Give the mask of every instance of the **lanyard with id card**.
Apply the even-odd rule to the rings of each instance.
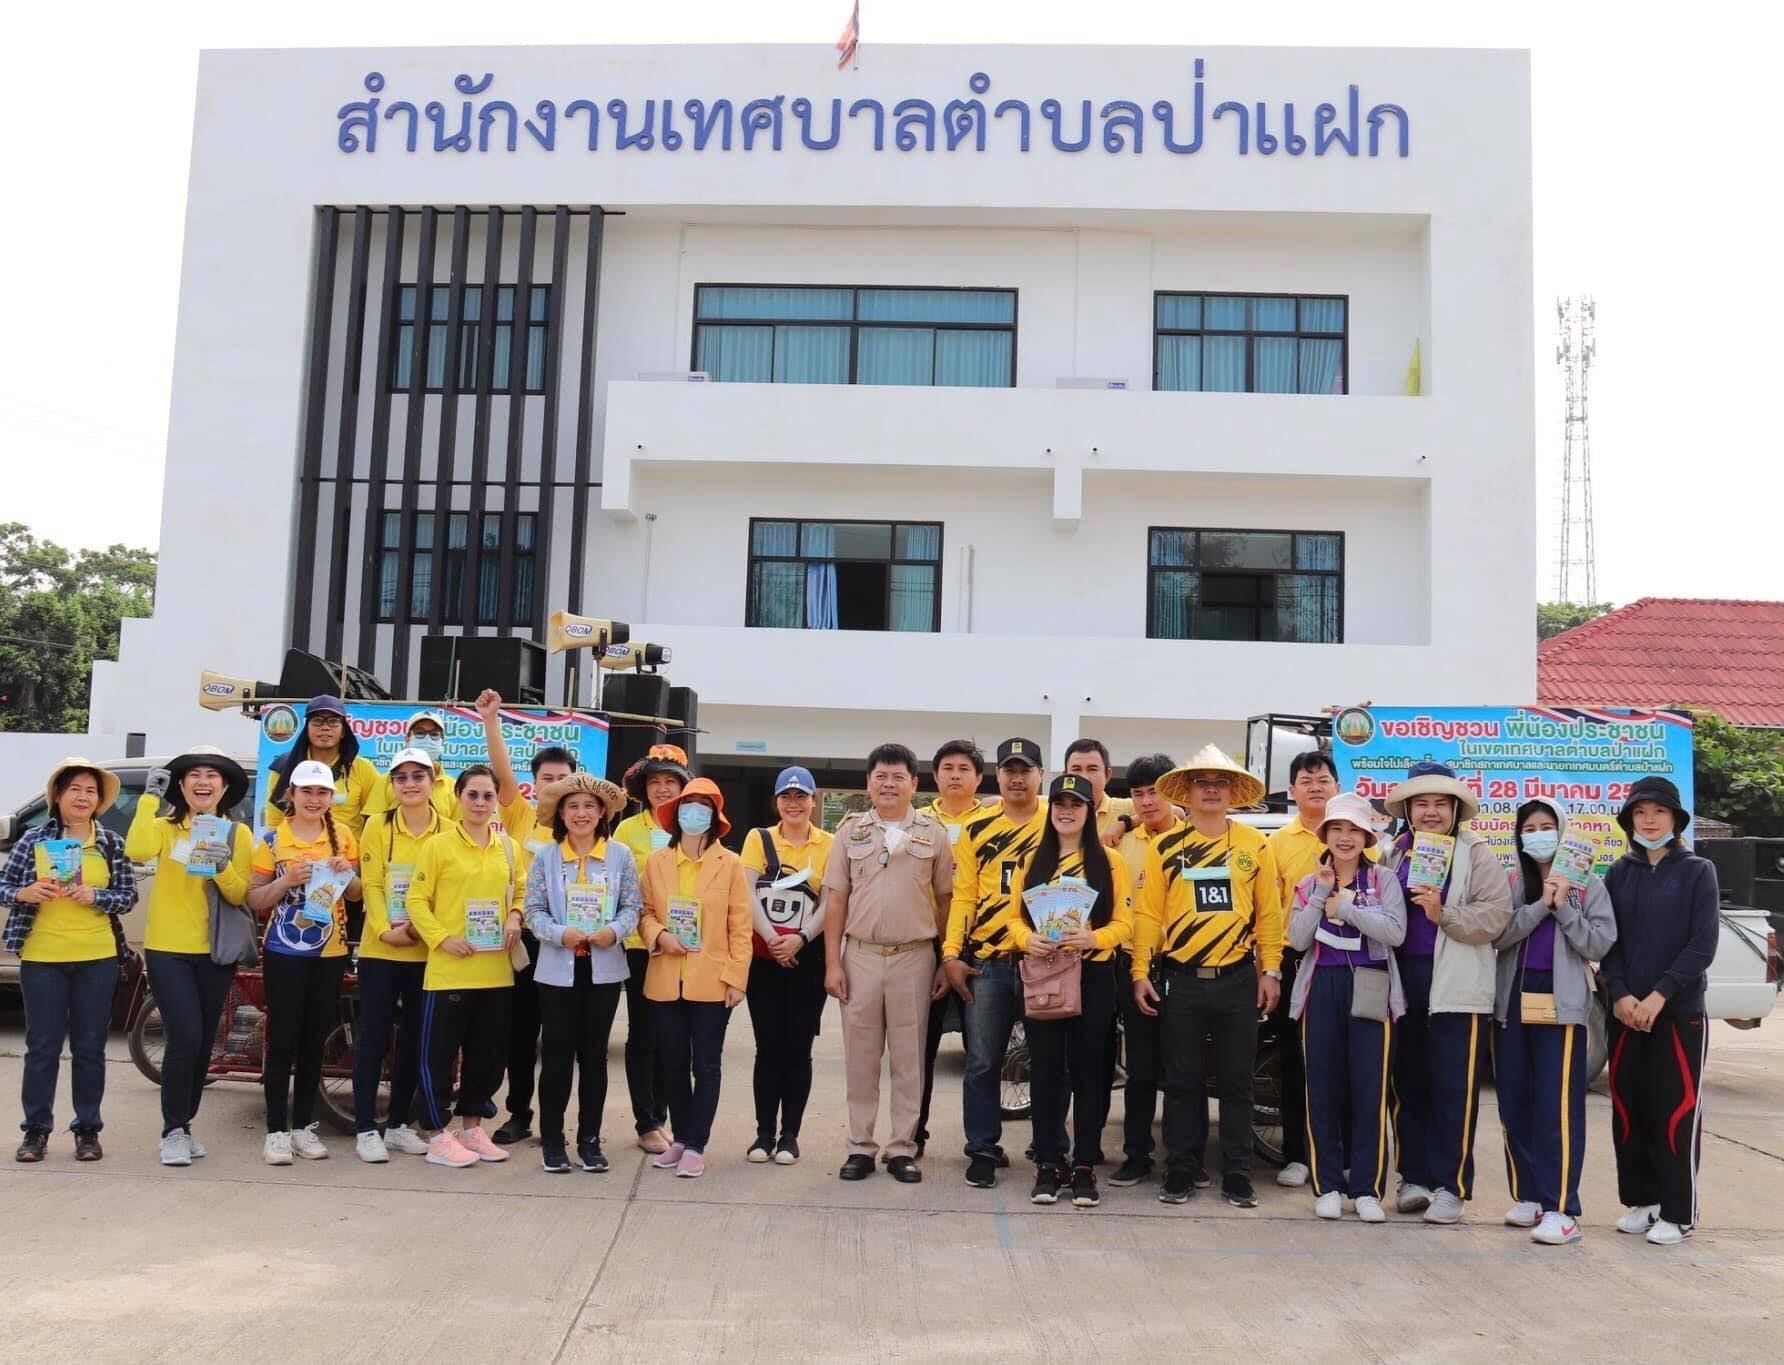
[[[1234,910],[1235,904],[1230,869],[1224,866],[1185,868],[1182,875],[1191,882],[1195,914],[1225,914]]]

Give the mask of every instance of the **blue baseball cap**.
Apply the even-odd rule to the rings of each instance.
[[[776,797],[788,791],[798,791],[808,795],[815,795],[816,789],[814,777],[807,768],[800,766],[792,766],[781,771],[776,780],[774,793]]]

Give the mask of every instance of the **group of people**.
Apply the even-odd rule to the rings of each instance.
[[[48,819],[19,838],[0,874],[5,946],[20,953],[27,1035],[20,1162],[45,1157],[63,1046],[71,1051],[76,1158],[99,1160],[105,1038],[137,863],[155,867],[143,953],[164,1030],[161,1162],[183,1167],[206,1153],[192,1132],[223,1007],[237,968],[258,962],[265,988],[265,1162],[328,1157],[313,1117],[324,1049],[350,961],[359,995],[354,1078],[358,1157],[375,1164],[403,1152],[449,1168],[507,1160],[537,1116],[543,1170],[607,1171],[601,1131],[612,1029],[626,997],[625,1070],[638,1143],[656,1168],[701,1177],[716,1118],[730,1012],[747,1003],[755,1039],[753,1163],[795,1164],[826,996],[839,1002],[849,1122],[842,1180],[921,1181],[938,1045],[952,1001],[964,1016],[965,1183],[988,1189],[1007,1165],[999,1088],[1012,1030],[1023,1023],[1031,1068],[1033,1203],[1096,1207],[1120,1029],[1127,1077],[1117,1188],[1154,1178],[1154,1119],[1163,1090],[1161,1202],[1180,1205],[1208,1185],[1209,1076],[1218,1099],[1219,1187],[1228,1204],[1250,1209],[1254,1069],[1261,1017],[1279,1016],[1286,1187],[1310,1186],[1317,1217],[1381,1223],[1395,1210],[1452,1225],[1472,1197],[1482,1074],[1494,1070],[1512,1204],[1504,1218],[1550,1246],[1579,1240],[1587,1024],[1596,971],[1610,1004],[1610,1080],[1623,1231],[1674,1244],[1696,1225],[1706,971],[1718,940],[1715,870],[1682,842],[1690,816],[1664,778],[1636,783],[1618,816],[1631,848],[1600,877],[1556,870],[1568,812],[1542,797],[1516,809],[1514,870],[1468,829],[1479,798],[1445,766],[1419,762],[1379,805],[1340,791],[1330,755],[1312,750],[1291,765],[1291,819],[1269,835],[1233,816],[1265,795],[1259,780],[1211,744],[1183,763],[1152,753],[1126,765],[1127,797],[1110,796],[1111,754],[1097,739],[1074,740],[1050,785],[1039,745],[1012,737],[995,749],[996,798],[981,796],[986,758],[966,739],[943,744],[930,765],[937,795],[919,807],[917,755],[893,742],[867,756],[867,806],[829,833],[814,822],[815,780],[791,766],[773,784],[777,821],[733,841],[721,791],[672,746],[656,746],[615,785],[555,747],[531,755],[533,801],[523,795],[502,735],[497,694],[478,697],[488,756],[450,779],[440,770],[446,718],[421,711],[383,774],[361,755],[338,699],[312,699],[296,743],[271,772],[263,833],[230,820],[250,777],[223,752],[199,745],[171,761],[138,803],[124,838],[99,822],[120,789],[105,767],[73,757],[48,775]],[[879,1143],[881,1068],[890,1062],[890,1129]]]

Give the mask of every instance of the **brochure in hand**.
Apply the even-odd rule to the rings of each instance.
[[[193,817],[190,835],[190,846],[186,863],[186,872],[188,876],[214,877],[217,871],[229,861],[230,821],[215,815],[200,814]]]
[[[46,875],[55,879],[60,885],[62,894],[68,895],[83,884],[83,844],[81,840],[61,838],[44,840],[39,846],[44,852],[47,868]]]
[[[1570,834],[1564,837],[1554,859],[1551,871],[1565,879],[1576,888],[1585,886],[1593,872],[1598,856],[1598,844],[1592,838]]]
[[[414,864],[389,864],[387,868],[387,918],[390,925],[396,927],[410,922],[406,901],[414,872]]]
[[[566,927],[575,929],[586,935],[591,935],[608,926],[613,920],[612,906],[605,877],[592,877],[589,881],[567,883],[565,887],[566,913]]]
[[[697,897],[672,896],[668,902],[666,920],[666,927],[690,953],[699,951],[701,944],[701,904]]]
[[[504,947],[504,916],[500,901],[496,899],[469,899],[466,903],[466,940],[473,949],[479,952],[501,951]]]
[[[298,918],[312,923],[333,924],[335,906],[343,897],[355,874],[352,869],[336,870],[323,863],[313,863],[310,879],[304,889],[304,899]]]
[[[1087,927],[1096,898],[1094,889],[1080,881],[1063,881],[1044,886],[1026,889],[1023,893],[1024,904],[1037,932],[1056,942],[1066,934]]]
[[[1416,831],[1409,854],[1408,889],[1441,889],[1447,880],[1456,844],[1455,836]]]

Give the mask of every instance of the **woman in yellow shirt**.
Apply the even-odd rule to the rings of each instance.
[[[651,1165],[689,1179],[704,1175],[704,1154],[719,1101],[723,1041],[731,1010],[744,999],[751,959],[751,915],[749,887],[740,858],[716,841],[730,830],[719,788],[707,778],[691,780],[676,800],[656,808],[657,823],[671,834],[673,843],[649,856],[645,868],[641,933],[652,954],[644,988],[647,998],[656,1005],[658,1034],[668,1062],[670,1107],[675,1140]]]
[[[409,747],[394,755],[387,778],[396,806],[368,817],[362,840],[361,872],[365,913],[357,963],[359,1026],[355,1049],[353,1085],[357,1135],[355,1152],[366,1163],[387,1162],[390,1151],[425,1156],[428,1144],[408,1124],[418,1082],[426,946],[408,917],[408,893],[422,848],[450,825],[439,808],[435,757],[425,748]],[[390,1070],[386,1128],[381,1135],[377,1125],[377,1098],[393,1030],[396,1034],[395,1054]],[[458,803],[448,787],[454,811]]]
[[[15,1155],[20,1162],[41,1162],[53,1124],[53,1105],[64,1043],[71,1051],[76,1159],[93,1162],[103,1156],[98,1137],[105,1076],[104,1046],[123,942],[117,918],[135,904],[134,878],[119,835],[98,825],[98,818],[115,801],[120,785],[115,775],[84,758],[66,758],[51,771],[46,786],[47,818],[43,826],[26,832],[15,844],[0,875],[0,904],[9,910],[3,936],[4,947],[20,954],[20,986],[25,1008],[26,1048],[21,1088],[24,1137]]]
[[[462,818],[423,846],[408,893],[410,922],[428,949],[424,978],[421,1087],[427,1126],[435,1133],[428,1143],[427,1162],[455,1167],[507,1160],[509,1154],[482,1130],[485,1109],[500,1085],[507,1056],[514,976],[511,954],[520,940],[525,874],[512,840],[492,828],[498,800],[495,773],[480,763],[462,770],[455,783]],[[447,1129],[456,1068],[458,1131]]]
[[[1093,814],[1094,793],[1086,777],[1068,773],[1055,779],[1049,792],[1047,825],[1029,865],[1013,879],[1008,928],[1012,945],[1031,961],[1049,962],[1064,952],[1080,957],[1081,1011],[1068,1019],[1029,1019],[1025,1025],[1030,1057],[1033,1132],[1037,1177],[1030,1199],[1035,1204],[1054,1204],[1068,1180],[1073,1204],[1086,1209],[1100,1203],[1093,1163],[1108,1110],[1108,1056],[1117,1002],[1115,950],[1132,939],[1134,927],[1130,876],[1125,860],[1105,847],[1096,835]],[[1023,893],[1028,888],[1075,886],[1094,896],[1082,926],[1065,930],[1056,938],[1039,932]],[[1068,1066],[1074,1150],[1069,1172],[1060,1141],[1063,1134]]]
[[[152,790],[139,799],[124,847],[132,862],[154,865],[144,946],[147,972],[165,1035],[161,1088],[162,1129],[160,1158],[163,1165],[186,1166],[206,1151],[192,1136],[191,1125],[203,1097],[212,1048],[236,966],[212,960],[209,888],[231,907],[245,904],[251,876],[252,831],[244,824],[229,822],[227,813],[243,800],[250,784],[247,774],[232,758],[209,746],[195,746],[168,763],[165,799]],[[219,815],[224,822],[223,841],[194,839],[194,821],[205,817],[201,832]]]

